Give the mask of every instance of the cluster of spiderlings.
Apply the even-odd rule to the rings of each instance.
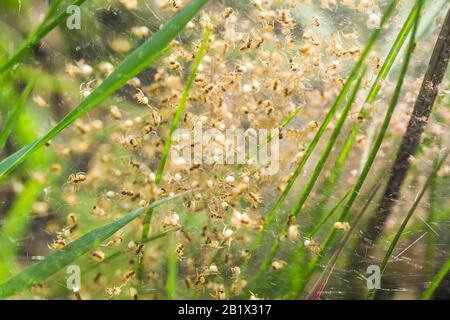
[[[294,169],[304,156],[305,147],[315,133],[324,114],[343,85],[346,71],[358,58],[362,50],[358,34],[337,32],[325,38],[320,31],[324,21],[318,16],[305,23],[298,23],[298,4],[309,6],[311,1],[253,0],[243,7],[235,8],[212,2],[201,17],[188,23],[185,31],[154,64],[143,80],[140,74],[128,82],[112,103],[76,122],[58,141],[53,141],[47,145],[60,159],[72,159],[77,168],[62,168],[61,163],[54,163],[51,168],[53,175],[62,177],[59,206],[69,211],[65,227],[47,226],[55,236],[49,247],[54,250],[62,249],[79,234],[74,231],[80,225],[86,230],[89,223],[102,224],[138,207],[145,207],[153,201],[185,192],[191,193],[154,212],[151,230],[152,234],[177,228],[169,237],[177,243],[173,246],[164,246],[165,239],[146,244],[140,242],[141,221],[136,221],[92,252],[87,265],[95,269],[83,285],[83,294],[88,297],[100,292],[110,298],[164,297],[167,247],[178,257],[178,280],[184,297],[209,297],[224,299],[248,294],[253,300],[259,297],[246,289],[248,281],[241,272],[241,265],[250,259],[249,250],[253,238],[263,230],[266,213],[272,208],[276,195],[285,189]],[[285,118],[299,105],[307,106],[288,126],[280,130],[280,172],[272,176],[265,175],[261,166],[250,162],[240,165],[207,163],[188,165],[167,160],[160,183],[156,183],[158,164],[169,133],[170,124],[182,94],[186,77],[199,46],[199,30],[206,24],[213,26],[207,53],[201,62],[179,128],[191,130],[200,122],[204,130],[212,128],[220,130],[243,128],[248,135],[256,134],[258,129],[277,129]],[[87,97],[115,68],[116,61],[102,61],[93,65],[86,59],[66,63],[65,71],[70,78],[80,81],[80,99]],[[297,221],[290,221],[286,238],[291,242],[301,242],[315,254],[320,254],[320,244],[302,236]],[[183,7],[188,1],[180,0],[160,0],[156,2],[158,13],[167,16]],[[117,36],[109,45],[116,54],[133,51],[133,42],[122,36]],[[135,25],[128,32],[143,41],[153,33],[147,26]],[[120,10],[136,11],[140,8],[136,0],[120,0]],[[373,75],[379,71],[381,60],[375,53],[370,58]],[[37,94],[33,99],[38,106],[46,109],[50,104]],[[286,267],[286,260],[273,260],[272,269],[276,271]],[[347,221],[334,223],[334,229],[346,231],[351,227]],[[122,254],[117,260],[106,262],[107,258],[119,250]],[[353,1],[342,1],[343,5],[362,11]],[[337,1],[321,0],[322,8],[327,9]],[[113,274],[108,274],[108,263],[115,266]],[[362,135],[356,140],[363,147],[365,139]],[[357,170],[346,182],[351,183],[357,174]],[[150,295],[143,287],[155,288]],[[136,267],[142,262],[143,271]]]
[[[176,233],[176,252],[179,259],[180,271],[179,277],[184,279],[188,289],[196,290],[200,288],[219,299],[242,294],[247,282],[241,277],[239,265],[249,258],[247,249],[252,236],[262,231],[264,212],[270,205],[272,185],[281,191],[286,186],[291,170],[302,158],[304,149],[303,145],[317,129],[323,106],[329,104],[343,83],[342,65],[353,62],[360,52],[358,42],[354,41],[347,47],[342,46],[340,37],[355,38],[349,35],[334,35],[331,40],[324,39],[316,32],[321,20],[315,16],[309,25],[299,26],[295,18],[295,1],[254,1],[252,5],[242,10],[213,4],[200,20],[188,24],[185,34],[190,34],[207,20],[214,30],[209,40],[208,52],[201,62],[180,128],[192,129],[196,122],[201,122],[204,129],[242,128],[254,135],[259,128],[274,129],[300,104],[308,105],[300,119],[281,131],[281,174],[267,177],[256,164],[246,164],[240,167],[231,165],[184,165],[168,161],[160,185],[155,183],[157,166],[168,132],[168,128],[180,98],[186,74],[197,50],[199,39],[194,39],[193,45],[176,39],[170,44],[168,52],[156,62],[152,81],[143,84],[139,76],[129,81],[125,88],[127,104],[134,105],[136,112],[131,112],[119,102],[95,118],[87,117],[76,122],[64,143],[52,143],[51,148],[62,157],[85,157],[84,172],[70,173],[64,186],[64,200],[71,209],[77,209],[79,195],[89,193],[89,214],[96,219],[110,219],[139,206],[146,207],[151,201],[196,189],[179,204],[158,212],[153,220],[152,232],[188,225]],[[92,66],[89,61],[81,60],[66,64],[65,72],[71,77],[80,80],[80,98],[86,98],[98,84],[115,69],[113,62],[104,61]],[[155,265],[155,257],[163,254],[163,247],[141,244],[133,234],[139,233],[140,225],[135,223],[127,233],[130,242],[124,250],[144,260],[146,280],[153,285],[163,287],[163,279],[156,276],[165,265]],[[121,245],[122,241],[111,241],[91,254],[93,262],[100,263],[107,257],[109,248]],[[132,48],[131,43],[121,36],[111,41],[111,48],[117,52],[129,52]],[[62,248],[69,239],[70,225],[59,232],[51,247],[55,249]],[[183,5],[184,1],[158,1],[161,11],[176,11]],[[129,276],[122,284],[108,286],[107,295],[111,297],[120,295],[122,286],[134,284]],[[142,39],[151,35],[146,26],[133,26],[131,32]],[[299,226],[293,224],[289,229],[288,237],[292,242],[300,239]],[[126,10],[138,10],[137,1],[120,1]],[[208,262],[222,246],[226,248],[213,263]],[[272,266],[276,270],[281,269],[286,263],[275,261]],[[38,95],[35,102],[43,107],[48,104]],[[189,220],[203,221],[194,226],[189,227]],[[109,132],[107,136],[100,135],[101,129]],[[315,82],[321,80],[320,89]]]

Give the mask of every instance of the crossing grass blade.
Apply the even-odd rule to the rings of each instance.
[[[345,143],[340,152],[333,166],[332,165],[330,176],[326,177],[322,187],[319,190],[320,195],[320,199],[314,207],[312,212],[316,212],[319,216],[321,216],[332,195],[332,193],[344,168],[347,159],[353,146],[354,141],[351,137],[346,139]]]
[[[418,13],[418,7],[416,3],[413,7],[390,49],[380,70],[366,98],[365,103],[360,109],[358,117],[359,121],[352,126],[349,136],[346,139],[345,143],[340,152],[335,163],[332,168],[330,176],[326,178],[323,187],[322,198],[315,208],[320,211],[326,204],[336,184],[350,152],[362,127],[361,122],[368,118],[368,112],[366,107],[371,105],[376,99],[380,90],[382,81],[386,79],[404,43],[414,24],[414,21]]]
[[[280,130],[287,126],[304,107],[303,105],[299,105],[285,118],[283,120],[280,124],[278,128]],[[273,133],[271,131],[267,136],[265,141],[257,146],[257,150],[259,150],[264,146],[272,141],[273,137]]]
[[[54,127],[41,138],[26,146],[12,155],[0,162],[0,180],[4,177],[27,158],[31,154],[57,135],[76,120],[85,114],[121,87],[130,79],[145,69],[148,65],[152,63],[174,38],[183,30],[185,26],[200,10],[209,0],[193,0],[166,23],[163,28],[156,33],[128,56],[124,60],[99,86],[74,109],[68,114]]]
[[[9,277],[16,268],[16,257],[20,243],[18,240],[24,237],[31,220],[32,210],[33,205],[41,194],[45,186],[40,179],[31,176],[24,184],[23,190],[16,196],[8,209],[4,214],[4,218],[0,227],[0,246],[2,249],[2,259],[0,259],[0,282]],[[33,109],[23,109],[20,113],[11,133],[14,138],[14,143],[21,145],[26,145],[36,139],[36,131],[40,125],[39,121],[34,116]],[[42,149],[32,155],[26,164],[25,169],[30,171],[41,170],[49,167],[53,159],[50,153],[46,149]],[[16,101],[21,99],[12,86],[8,86],[4,81],[2,84],[2,112],[11,112],[14,110],[9,110],[9,106],[14,105]]]
[[[202,40],[186,82],[175,114],[172,120],[168,137],[167,137],[161,157],[158,166],[156,174],[155,183],[157,186],[161,181],[162,177],[167,160],[172,144],[173,134],[178,127],[185,109],[190,93],[194,81],[200,64],[207,51],[209,39],[212,32],[211,27],[206,27],[203,35]],[[150,226],[151,216],[149,212],[144,220],[142,239],[144,240],[148,234]]]
[[[315,185],[317,180],[340,133],[349,113],[358,93],[363,79],[364,71],[359,77],[342,111],[325,148],[322,153],[312,174],[308,180],[305,187],[294,208],[291,215],[297,217]],[[258,272],[257,278],[257,282],[263,277],[269,267],[279,248],[280,244],[280,238],[276,237],[269,254],[262,264]],[[286,224],[277,234],[283,234],[286,232],[287,226]]]
[[[313,152],[334,116],[350,89],[352,83],[357,77],[360,72],[362,67],[373,47],[379,37],[384,26],[392,14],[396,6],[396,1],[391,1],[381,20],[380,29],[376,29],[372,34],[365,48],[355,66],[351,72],[348,78],[322,123],[313,139],[308,146],[304,156],[300,162],[292,176],[289,180],[287,185],[280,196],[266,219],[264,226],[264,230],[267,230],[272,224],[278,211],[292,188],[303,169],[306,163]],[[252,246],[249,250],[252,255],[261,244],[265,233],[261,232],[254,241]],[[242,268],[244,272],[247,265],[245,263]]]
[[[156,234],[148,237],[142,244],[144,244],[152,242],[165,237],[181,229],[181,227],[177,227],[175,228],[169,229]],[[117,250],[117,251],[107,257],[102,261],[101,262],[94,265],[92,267],[85,271],[86,273],[96,269],[101,266],[106,264],[123,255],[124,251],[122,250]]]
[[[344,195],[333,208],[329,211],[327,215],[323,217],[319,223],[314,227],[312,231],[308,232],[306,237],[309,238],[313,238],[322,228],[330,219],[336,212],[347,198],[350,193],[350,191],[349,191],[344,194]]]
[[[0,133],[0,152],[2,151],[21,113],[26,104],[26,100],[27,101],[32,91],[35,84],[35,80],[31,80],[27,85],[23,91],[17,103],[8,113],[6,117],[5,122],[2,126],[2,129]]]
[[[176,299],[177,277],[177,268],[178,256],[176,252],[176,239],[170,236],[168,240],[167,263],[167,270],[166,289],[167,299],[172,300]]]
[[[299,105],[285,118],[283,119],[278,127],[280,130],[287,126],[304,107],[303,105]],[[273,132],[269,132],[265,139],[262,143],[258,144],[255,152],[259,151],[260,149],[272,141],[273,137]],[[216,260],[220,255],[224,248],[223,243],[221,243],[221,244],[214,254],[209,260],[209,264],[211,264],[216,261]],[[249,158],[253,158],[255,155],[255,153],[249,154]],[[237,168],[238,169],[242,169],[244,165],[240,164]]]
[[[63,1],[64,0],[55,0],[53,1],[52,1],[41,23],[36,29],[34,32],[35,33],[40,29],[42,29],[53,16],[56,12],[60,6]],[[77,5],[81,5],[83,3],[81,3]]]
[[[51,254],[44,260],[33,265],[22,272],[14,276],[0,285],[0,300],[20,292],[32,285],[44,280],[103,242],[129,223],[143,214],[147,208],[140,208],[131,212],[119,219],[94,230],[88,233],[69,244],[63,249],[55,252]],[[182,196],[182,194],[173,197],[160,200],[154,202],[148,207],[153,208],[172,201],[174,198]]]
[[[325,179],[322,189],[321,199],[312,211],[320,214],[325,206],[328,202],[346,162],[351,150],[362,127],[362,122],[368,118],[368,113],[366,107],[374,102],[377,97],[381,87],[381,82],[386,79],[404,43],[414,24],[414,22],[419,11],[416,3],[411,10],[400,31],[391,47],[379,72],[369,91],[364,104],[361,108],[358,115],[359,122],[353,124],[350,133],[346,139],[344,146],[341,149],[336,161],[332,167],[330,176]],[[300,251],[305,248],[300,246],[293,255],[296,256],[300,256]],[[299,286],[298,285],[291,291],[296,292]],[[311,264],[315,264],[314,260]],[[298,272],[299,270],[294,271]]]
[[[175,114],[172,120],[169,135],[166,140],[157,171],[155,183],[159,184],[161,180],[166,163],[172,144],[173,134],[178,127],[184,112],[199,66],[203,58],[207,53],[209,41],[212,31],[213,30],[207,25],[203,34],[201,43],[196,55],[181,96],[180,101]],[[166,286],[167,294],[168,299],[175,299],[176,295],[177,267],[178,258],[176,252],[176,245],[175,240],[171,237],[169,237],[169,245],[168,262]],[[150,219],[145,219],[143,230],[143,237],[147,236],[150,225]],[[151,213],[149,216],[151,219]]]
[[[206,26],[203,34],[202,39],[187,79],[176,111],[171,123],[169,134],[166,140],[160,161],[159,162],[156,174],[155,182],[156,186],[160,184],[172,144],[173,135],[178,127],[184,112],[198,69],[203,58],[206,55],[212,30],[209,26]],[[168,261],[167,288],[168,297],[172,300],[175,296],[176,284],[177,257],[170,253]],[[146,240],[149,233],[153,212],[151,208],[146,214],[143,223],[142,233],[141,237],[142,241]],[[138,276],[141,277],[143,271],[142,260],[138,265]],[[169,242],[173,242],[171,238]]]
[[[173,134],[178,127],[185,109],[200,63],[207,52],[208,45],[212,30],[209,26],[206,26],[200,45],[197,52],[180,99],[176,112],[172,120],[168,136],[166,140],[160,161],[157,169],[155,183],[158,185],[161,181],[167,160],[172,144]],[[172,299],[175,297],[176,281],[177,257],[170,254],[168,262],[167,290],[168,298]],[[146,214],[143,224],[142,238],[143,242],[147,239],[150,228],[152,214],[154,213],[150,209]]]
[[[302,280],[301,275],[301,261],[304,251],[305,247],[303,243],[289,256],[288,263],[288,267],[285,272],[287,274],[286,278],[291,279],[285,290],[285,295],[282,297],[285,299],[294,299],[297,298],[291,294],[296,291],[291,289],[297,288]],[[306,232],[305,238],[313,239],[316,235],[338,210],[342,205],[350,193],[348,190],[344,195],[329,212],[325,215],[315,227]]]
[[[363,169],[354,187],[351,194],[344,207],[337,221],[341,221],[345,220],[351,209],[368,175],[377,155],[383,141],[391,120],[394,111],[397,105],[402,89],[404,79],[408,70],[409,64],[415,45],[416,34],[419,22],[420,15],[416,15],[416,16],[412,33],[407,50],[406,50],[404,59],[396,86],[387,111],[379,132]],[[336,234],[335,230],[331,230],[322,245],[322,254],[326,253]],[[321,258],[315,258],[309,265],[306,271],[306,277],[309,278],[311,277],[320,259]],[[418,0],[419,8],[419,12],[423,1]],[[304,287],[299,289],[302,291]]]
[[[327,284],[336,265],[337,261],[356,227],[365,213],[379,190],[380,184],[378,184],[372,192],[364,206],[359,213],[352,223],[351,227],[346,233],[344,237],[341,241],[332,257],[321,274],[315,285],[311,291],[307,296],[307,300],[316,300],[320,299],[320,297]]]
[[[184,88],[175,114],[172,120],[169,133],[165,143],[163,152],[157,170],[155,183],[159,184],[162,178],[163,173],[165,166],[172,144],[173,135],[175,131],[178,127],[184,112],[190,93],[191,89],[197,73],[200,64],[207,51],[209,39],[212,31],[211,27],[207,27],[203,35],[202,40],[191,69],[189,74]]]
[[[32,211],[32,207],[44,187],[42,183],[36,179],[32,178],[24,184],[24,189],[16,199],[7,213],[6,218],[3,222],[0,232],[0,246],[2,249],[2,257],[0,260],[0,282],[10,276],[12,271],[16,266],[16,256],[18,249],[19,242],[17,240],[23,237],[29,224],[30,216]]]
[[[414,213],[423,196],[440,169],[444,163],[448,155],[448,152],[444,155],[439,157],[434,168],[425,183],[421,190],[414,201],[412,206],[408,211],[402,223],[397,231],[395,236],[388,249],[384,257],[380,266],[380,275],[382,276],[385,271],[390,258],[398,243],[407,225]],[[377,294],[378,290],[375,289],[371,289],[368,294],[368,299],[377,298]]]
[[[434,222],[436,218],[436,214],[438,210],[439,204],[437,195],[439,186],[439,177],[435,176],[430,184],[429,190],[429,206],[425,224],[430,230],[430,227]],[[427,275],[431,277],[434,272],[435,258],[435,254],[434,249],[436,245],[436,235],[434,230],[431,230],[431,232],[428,232],[426,236],[426,271]]]
[[[450,258],[449,258],[433,279],[430,285],[427,290],[423,293],[422,297],[422,300],[427,300],[431,299],[431,298],[438,287],[450,270]]]

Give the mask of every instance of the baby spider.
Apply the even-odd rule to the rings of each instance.
[[[106,243],[101,246],[105,247],[115,247],[120,245],[123,241],[123,237],[120,235],[110,240]]]
[[[306,239],[304,242],[304,246],[310,250],[313,253],[317,255],[320,255],[321,248],[320,248],[319,244],[314,241],[315,240],[310,239]]]
[[[232,237],[234,232],[232,231],[234,230],[230,229],[225,225],[224,224],[224,228],[222,232],[223,238],[223,244],[227,246],[231,246]]]
[[[203,275],[199,275],[201,276],[198,276],[196,282],[195,281],[195,286],[199,287],[204,285],[206,281],[205,277]]]
[[[80,93],[83,99],[90,95],[93,89],[94,89],[94,85],[96,81],[97,80],[92,80],[86,83],[82,83],[80,86]]]
[[[315,27],[319,27],[320,25],[320,21],[318,17],[313,17],[311,23],[312,26]]]
[[[347,222],[335,222],[333,226],[335,229],[339,230],[348,231],[350,228],[350,224]]]
[[[139,104],[149,106],[149,100],[142,91],[141,89],[137,88],[138,92],[134,95],[135,98]]]
[[[77,172],[79,173],[71,174],[68,179],[68,183],[75,184],[77,184],[82,183],[86,181],[86,176],[84,172]]]
[[[297,241],[300,236],[299,227],[299,225],[290,225],[288,229],[288,231],[287,236],[289,240],[293,242]]]
[[[118,287],[114,286],[113,287],[105,289],[109,299],[114,298],[112,297],[117,296],[121,294],[121,286]]]
[[[105,255],[101,250],[97,250],[93,252],[92,251],[91,257],[94,261],[98,263],[99,262],[103,261],[105,257]]]
[[[239,280],[241,272],[241,270],[239,266],[234,266],[230,268],[230,269],[232,275],[232,279],[235,281]]]
[[[287,263],[284,261],[279,261],[277,260],[272,262],[272,266],[273,270],[279,270],[283,268],[284,268]]]
[[[182,70],[182,65],[178,62],[173,59],[172,58],[169,62],[170,69],[173,71],[180,70]]]
[[[223,15],[224,19],[228,19],[233,13],[234,12],[233,8],[229,7],[228,7],[224,10]]]
[[[39,107],[43,108],[47,108],[49,106],[47,102],[46,103],[45,99],[38,95],[35,95],[33,98],[33,100]]]
[[[171,2],[173,10],[177,11],[178,10],[180,9],[182,2],[181,4],[181,0],[172,0]]]
[[[205,271],[207,275],[214,275],[219,273],[219,270],[216,264],[212,263],[214,264],[212,264],[208,267],[207,268]]]
[[[141,147],[142,143],[142,139],[140,137],[136,137],[131,135],[126,137],[125,137],[122,142],[126,147],[132,148],[136,148]]]
[[[136,10],[138,6],[138,4],[137,0],[119,0],[124,7],[129,11]]]
[[[261,298],[256,294],[250,291],[250,295],[251,293],[249,300],[261,300]]]
[[[135,271],[128,271],[128,273],[127,271],[123,277],[123,283],[125,284],[129,282],[135,275]]]
[[[215,291],[215,292],[210,294],[213,299],[218,300],[224,300],[226,299],[226,295],[224,290],[221,288]]]
[[[75,213],[69,213],[67,216],[66,220],[68,225],[72,228],[75,228],[77,225],[77,217]]]
[[[179,260],[182,260],[184,256],[184,251],[185,247],[184,244],[180,243],[178,244],[177,244],[176,248],[176,252],[178,256]]]
[[[54,239],[52,243],[48,245],[49,249],[59,250],[64,248],[66,244],[66,241],[63,239]]]
[[[259,204],[261,204],[262,200],[261,196],[254,192],[248,192],[248,197],[250,201],[252,208],[258,208]]]

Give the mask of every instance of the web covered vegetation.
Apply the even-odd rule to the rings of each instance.
[[[0,102],[1,114],[0,153],[0,298],[36,299],[255,299],[428,298],[445,296],[448,272],[450,167],[446,159],[450,118],[448,76],[434,90],[437,94],[431,115],[421,119],[426,125],[417,151],[408,159],[409,169],[393,208],[388,213],[375,238],[366,241],[391,171],[422,85],[440,31],[445,32],[447,1],[297,0],[209,1],[205,0],[105,1],[74,1],[81,9],[81,30],[66,27],[68,1],[42,1],[6,1],[0,5]],[[201,141],[204,151],[200,163],[173,160],[171,150],[182,147],[194,153],[192,132],[196,126],[221,132],[242,129],[248,142],[262,129],[277,129],[279,170],[272,174],[249,154],[242,163],[224,163],[221,150],[235,155],[242,151],[228,144],[219,133]],[[381,290],[369,290],[367,267],[382,266]],[[80,267],[80,286],[68,286],[68,265]],[[272,144],[273,136],[258,140],[258,149]],[[176,135],[176,128],[190,133]]]

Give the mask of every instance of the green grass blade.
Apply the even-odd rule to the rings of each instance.
[[[409,62],[415,45],[415,37],[419,21],[420,15],[417,15],[415,21],[413,30],[408,47],[406,51],[404,59],[397,83],[391,100],[381,127],[371,151],[362,171],[342,212],[338,220],[343,221],[349,213],[365,181],[374,162],[383,141],[391,120],[394,111],[398,102],[405,77],[409,66]],[[336,234],[335,230],[332,230],[328,235],[322,245],[322,250],[323,254],[327,251]],[[309,278],[314,271],[316,266],[320,259],[316,257],[310,264],[306,272],[306,276]],[[420,0],[417,0],[420,4],[424,3]]]
[[[427,300],[431,299],[431,298],[438,287],[443,280],[444,278],[450,270],[450,258],[449,258],[441,269],[433,279],[430,285],[427,290],[423,293],[422,298],[422,300]]]
[[[177,277],[177,268],[178,256],[176,252],[176,240],[173,236],[169,237],[167,255],[168,255],[167,260],[168,265],[167,268],[166,291],[167,293],[167,299],[172,300],[176,299]]]
[[[45,15],[41,25],[39,26],[44,26],[51,18],[56,12],[63,1],[64,0],[53,0]]]
[[[430,187],[429,206],[427,215],[426,220],[426,225],[429,229],[434,222],[436,218],[436,214],[438,210],[439,204],[437,193],[438,193],[439,183],[439,177],[435,176],[431,182]],[[428,232],[426,236],[426,270],[427,276],[431,277],[434,273],[435,259],[435,253],[434,249],[436,245],[436,236],[433,229],[433,232]]]
[[[16,268],[16,256],[20,241],[24,236],[30,224],[33,204],[42,193],[45,185],[34,177],[30,177],[24,184],[24,188],[15,198],[11,206],[5,214],[0,230],[0,247],[2,251],[0,262],[0,282],[9,277]],[[19,115],[16,123],[11,134],[14,136],[14,142],[20,145],[25,145],[35,140],[37,135],[35,131],[40,125],[39,121],[34,117],[33,109],[24,109]],[[52,160],[51,154],[44,148],[33,154],[27,163],[25,169],[32,172],[39,171],[44,171],[49,167]],[[2,97],[2,103],[1,107],[3,112],[11,112],[9,106],[14,105],[20,97],[11,86],[3,82],[1,87],[4,94]]]
[[[311,231],[307,234],[307,238],[313,238],[322,228],[335,213],[345,200],[347,198],[350,193],[350,191],[349,191],[344,194],[344,195],[333,208],[329,211],[327,215],[323,217],[319,223],[314,227],[312,231]]]
[[[382,29],[393,12],[396,6],[396,1],[392,1],[385,12],[381,21],[381,28],[374,31],[369,41],[355,66],[351,72],[343,88],[338,95],[335,101],[308,147],[304,156],[297,167],[293,175],[288,182],[286,187],[277,201],[267,218],[263,229],[267,230],[272,224],[276,214],[302,171],[307,161],[311,155],[335,114],[350,89],[352,83],[360,72],[363,65],[377,39],[379,38]],[[264,234],[262,231],[255,240],[250,251],[252,254],[260,245]]]
[[[159,164],[157,169],[155,182],[158,186],[161,181],[167,160],[172,145],[173,133],[177,130],[185,109],[193,83],[197,74],[199,66],[208,49],[209,41],[212,31],[212,27],[206,26],[200,45],[197,52],[185,85],[175,114],[172,120],[168,137],[167,137]],[[170,237],[169,242],[168,263],[166,284],[167,298],[173,300],[176,296],[177,266],[178,258],[176,252],[176,244],[174,239]],[[142,238],[145,239],[148,235],[150,227],[152,212],[148,212],[144,220]]]
[[[430,225],[427,225],[427,221],[424,225],[424,221],[421,220],[417,220],[419,221],[414,221],[406,227],[405,231],[402,236],[402,238],[406,237],[409,234],[418,232],[426,229],[428,233],[432,233],[436,232]],[[450,209],[442,209],[435,212],[433,219],[433,224],[437,224],[442,223],[448,220],[450,216]],[[380,238],[379,242],[387,241],[391,241],[395,235],[391,235],[387,234],[389,235],[384,235]]]
[[[43,21],[36,29],[27,39],[16,53],[14,53],[12,57],[3,62],[0,66],[0,74],[12,67],[16,64],[44,37],[56,27],[69,16],[69,13],[65,10],[52,20],[49,20],[51,16],[56,10],[58,6],[61,1],[59,0],[53,3]],[[72,3],[72,5],[80,6],[87,0],[77,0]]]
[[[297,217],[303,207],[303,206],[316,183],[317,180],[327,160],[342,129],[348,114],[355,100],[361,84],[363,76],[362,74],[355,85],[353,90],[337,121],[335,128],[334,128],[327,144],[318,161],[316,166],[305,187],[304,190],[292,212]]]
[[[192,86],[196,76],[201,61],[207,52],[209,38],[212,32],[212,28],[206,27],[203,35],[202,40],[186,82],[185,86],[176,111],[171,123],[170,129],[157,170],[155,181],[156,186],[160,184],[165,166],[172,144],[173,135],[180,122],[186,106]],[[142,237],[143,241],[148,235],[151,221],[151,212],[149,212],[144,220]]]
[[[25,106],[28,99],[34,87],[35,81],[30,81],[25,88],[16,104],[8,113],[3,126],[0,133],[0,152],[2,151],[13,129],[19,118],[21,112]]]
[[[16,267],[16,254],[20,243],[19,241],[26,231],[29,224],[29,220],[33,205],[45,186],[42,183],[33,178],[24,184],[24,189],[15,200],[11,208],[9,209],[1,229],[0,238],[0,246],[2,249],[2,256],[0,260],[0,281],[2,281],[10,276]]]
[[[300,277],[302,281],[297,281],[296,283],[292,283],[291,287],[287,291],[289,294],[286,296],[291,299],[298,297],[302,288],[302,282],[303,284],[307,283],[308,277],[304,277],[309,271],[307,267],[297,270],[297,272],[302,275]],[[383,178],[385,176],[384,172],[387,170],[387,166],[379,170],[380,174],[377,175],[373,181],[376,181],[376,183],[367,190],[375,190],[377,187],[377,185],[384,181]],[[295,251],[294,255],[301,257],[305,252],[306,247],[304,245],[300,245]],[[366,202],[370,199],[372,192],[373,191],[369,191],[360,197]],[[313,265],[318,263],[322,257],[316,256],[313,261],[309,261],[309,265]],[[335,206],[332,210],[336,211],[342,207],[342,202],[339,206]],[[350,190],[345,198],[352,192]],[[336,217],[335,221],[339,221]],[[297,269],[300,266],[297,264]],[[314,235],[310,237],[312,239]],[[288,260],[288,264],[289,262],[292,260]],[[314,260],[319,259],[316,261]]]
[[[296,205],[292,211],[292,215],[297,217],[315,185],[317,180],[336,141],[340,133],[351,107],[353,104],[361,84],[364,72],[360,76],[352,91],[350,96],[344,107],[333,131],[323,152],[322,153],[312,174],[308,180],[304,189]],[[278,250],[281,243],[280,238],[276,236],[269,255],[262,264],[258,272],[257,279],[257,283],[262,278],[271,264]],[[286,232],[287,226],[286,224],[277,234],[282,234]]]
[[[295,117],[304,107],[303,105],[299,105],[286,117],[281,121],[278,127],[280,131],[290,123]],[[251,159],[257,156],[258,151],[263,147],[271,142],[273,138],[273,131],[270,131],[267,135],[265,141],[264,141],[260,143],[256,146],[256,150],[248,155],[248,158]],[[242,170],[245,166],[242,164],[237,165],[237,170]]]
[[[358,118],[362,120],[366,119],[368,115],[366,108],[366,106],[372,104],[378,96],[382,81],[386,79],[406,39],[414,24],[414,20],[418,12],[418,6],[414,5],[403,26],[387,55],[383,64],[366,98],[365,103],[360,110]],[[349,154],[360,131],[361,127],[361,123],[355,123],[352,127],[350,135],[347,138],[345,143],[338,156],[331,173],[324,183],[323,189],[322,198],[315,208],[321,211],[326,204],[337,182]]]
[[[289,267],[290,266],[288,273],[288,278],[293,279],[289,285],[284,296],[285,299],[296,299],[295,292],[297,292],[296,288],[301,286],[302,279],[300,275],[301,273],[301,269],[300,260],[304,251],[305,247],[303,243],[290,255],[288,262]],[[342,205],[350,193],[348,190],[344,195],[338,202],[321,220],[312,230],[306,233],[306,238],[313,239],[316,235],[328,221],[337,211]]]
[[[129,223],[143,214],[147,208],[139,208],[129,213],[123,217],[115,221],[105,225],[86,234],[69,244],[63,249],[50,254],[46,259],[33,265],[0,285],[0,299],[4,299],[13,294],[20,292],[30,286],[44,280],[62,268],[66,266],[75,260],[103,242]],[[174,197],[153,202],[149,207],[154,208],[173,200]]]
[[[307,300],[318,300],[320,297],[327,284],[336,265],[337,261],[356,227],[364,214],[367,210],[378,191],[380,186],[379,183],[371,193],[367,201],[362,209],[354,220],[350,229],[346,233],[344,237],[339,244],[334,254],[330,260],[321,274],[314,287],[311,291],[307,296]]]
[[[353,146],[354,139],[353,141],[350,135],[346,140],[344,145],[342,148],[336,161],[331,169],[331,173],[325,180],[321,189],[320,199],[311,212],[316,212],[321,215],[329,200],[332,195],[332,193],[343,169],[347,159]]]
[[[203,35],[202,40],[191,69],[189,74],[184,88],[175,114],[172,120],[169,133],[164,148],[157,170],[155,183],[159,184],[162,178],[163,173],[165,166],[172,144],[173,134],[177,130],[185,109],[190,93],[191,89],[197,73],[200,64],[207,51],[208,46],[209,38],[212,32],[212,28],[207,27]]]
[[[292,121],[295,117],[304,107],[303,105],[299,105],[301,106],[297,106],[286,118],[285,117],[281,123],[280,122],[279,128],[283,128]],[[270,142],[270,140],[266,142],[266,143]]]
[[[386,79],[405,41],[413,26],[419,12],[419,7],[417,3],[416,3],[411,10],[392,46],[370,90],[366,99],[366,104],[372,104],[377,97],[380,89],[382,81]],[[360,112],[359,117],[366,117],[368,113],[364,105]]]
[[[168,137],[165,143],[161,158],[159,162],[156,174],[155,184],[159,185],[161,181],[167,160],[172,144],[173,135],[178,127],[184,112],[192,87],[194,81],[200,64],[207,51],[210,37],[213,29],[206,25],[200,45],[197,52],[185,85],[175,114],[172,120]],[[175,299],[177,266],[177,258],[175,254],[175,248],[171,248],[174,249],[169,252],[168,265],[168,269],[166,285],[167,295],[169,299]],[[153,214],[153,210],[150,209],[147,213],[143,221],[142,236],[141,235],[142,242],[146,240],[150,231],[150,227]],[[142,278],[142,262],[140,262],[138,266],[138,276]],[[173,239],[170,239],[170,247],[172,247]]]
[[[304,107],[305,106],[301,105],[297,107],[285,118],[283,120],[278,127],[280,129],[284,128],[287,125],[292,121],[295,117]],[[272,132],[269,132],[265,139],[262,143],[257,145],[257,151],[264,146],[269,143],[270,143],[273,138],[273,136]],[[221,244],[221,245],[216,251],[212,257],[209,260],[208,264],[211,264],[216,261],[222,251],[224,247],[222,245],[224,244]],[[238,166],[238,169],[244,168],[242,164]],[[254,154],[250,154],[249,158],[251,158],[256,155]]]
[[[418,12],[417,4],[415,5],[408,16],[392,46],[366,98],[365,103],[360,110],[358,118],[362,120],[368,117],[366,106],[371,104],[375,101],[381,87],[381,83],[388,75],[414,23],[414,20]],[[335,186],[349,154],[360,131],[361,127],[361,123],[355,123],[352,127],[350,135],[347,138],[345,143],[338,156],[335,164],[333,167],[331,174],[324,183],[322,199],[315,208],[320,210],[325,206]]]
[[[92,267],[85,271],[86,273],[96,269],[101,266],[104,265],[121,256],[124,252],[123,250],[117,250],[117,251],[107,257],[102,261],[93,265]],[[150,236],[143,242],[141,242],[141,244],[145,244],[165,237],[169,235],[170,233],[175,232],[181,229],[181,227],[178,227],[163,231],[155,235]]]
[[[278,128],[280,130],[290,123],[295,117],[304,107],[305,106],[301,105],[299,106],[298,106],[285,118],[283,120],[280,124]],[[260,144],[257,145],[256,151],[258,151],[263,147],[272,141],[273,137],[273,134],[271,130],[266,137],[265,141]],[[249,158],[251,158],[256,155],[252,154]]]
[[[404,231],[407,225],[414,213],[423,196],[434,178],[435,177],[445,161],[448,155],[448,153],[438,159],[436,164],[424,185],[414,201],[413,204],[407,213],[402,223],[397,231],[395,236],[388,249],[384,257],[380,266],[380,275],[382,276],[385,271],[390,258],[398,243],[400,238]],[[371,289],[368,294],[368,298],[372,299],[377,297],[377,289]]]
[[[193,0],[168,21],[161,30],[156,33],[128,56],[124,60],[99,86],[74,109],[68,114],[53,128],[42,137],[34,142],[18,151],[1,162],[0,163],[0,180],[4,177],[31,154],[38,149],[72,123],[116,91],[121,87],[130,79],[143,70],[156,59],[172,40],[177,35],[182,31],[185,26],[199,11],[209,0]]]

